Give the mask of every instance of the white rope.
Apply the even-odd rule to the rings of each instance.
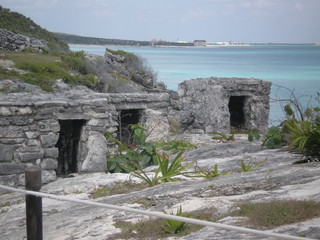
[[[183,217],[156,212],[149,211],[130,208],[122,206],[119,206],[108,204],[91,201],[86,200],[70,199],[66,197],[60,196],[44,193],[26,190],[18,189],[10,187],[5,186],[0,184],[0,189],[6,190],[8,191],[21,193],[26,195],[30,195],[57,200],[64,201],[72,202],[87,205],[111,209],[116,210],[123,211],[156,217],[166,219],[180,221],[192,224],[195,224],[205,226],[220,228],[226,230],[232,230],[252,234],[264,236],[269,237],[274,237],[279,239],[298,240],[306,240],[309,238],[304,238],[275,233],[272,232],[262,231],[246,228],[218,223],[201,220]]]

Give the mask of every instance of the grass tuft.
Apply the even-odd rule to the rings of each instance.
[[[110,186],[103,187],[95,189],[90,195],[91,198],[98,198],[106,196],[114,195],[119,194],[132,192],[141,190],[149,186],[145,183],[135,183],[131,181],[126,181],[124,182],[117,182],[113,184]]]
[[[257,203],[244,203],[237,206],[241,209],[235,214],[237,215],[244,216],[248,217],[248,224],[257,227],[261,227],[272,228],[287,224],[290,224],[303,221],[317,217],[320,217],[320,203],[316,203],[311,201],[281,200],[277,201]]]

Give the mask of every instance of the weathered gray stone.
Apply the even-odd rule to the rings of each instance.
[[[54,133],[50,133],[46,135],[41,135],[40,138],[42,145],[42,147],[47,148],[54,147],[58,140],[59,136],[58,134]]]
[[[94,172],[105,171],[106,169],[106,161],[107,143],[105,137],[101,134],[98,133],[88,136],[87,147],[89,149],[86,157],[81,165],[81,172]]]
[[[47,170],[53,170],[57,169],[58,165],[58,161],[55,159],[50,158],[46,158],[44,159],[43,159],[40,165],[42,169]]]
[[[31,146],[33,147],[22,147],[18,149],[14,152],[14,158],[16,161],[27,162],[34,161],[38,159],[42,159],[44,154],[44,150],[42,148],[35,146]]]
[[[54,158],[54,159],[58,157],[59,152],[58,148],[47,148],[45,149],[44,150],[44,157],[47,158]]]
[[[57,177],[56,174],[57,173],[53,170],[43,170],[41,171],[42,175],[42,184],[45,184],[55,181]]]
[[[9,163],[0,163],[0,175],[7,175],[23,173],[27,165],[23,164]]]
[[[256,79],[232,78],[208,78],[204,79],[196,79],[185,81],[179,85],[179,90],[181,113],[181,126],[183,131],[192,132],[203,132],[207,133],[214,132],[230,132],[231,127],[248,130],[256,129],[263,133],[267,132],[268,126],[269,104],[269,96],[271,83]]]
[[[28,139],[25,141],[25,145],[28,146],[40,146],[40,144],[39,140],[35,139]]]
[[[10,31],[4,29],[0,29],[0,49],[4,50],[15,51],[23,51],[24,49],[28,49],[30,48],[35,50],[39,52],[41,52],[44,50],[48,50],[48,43],[42,40],[27,37],[27,36],[14,33]]]
[[[3,185],[11,187],[17,187],[18,185],[18,176],[15,174],[11,175],[4,175],[0,176],[0,184]],[[5,191],[0,189],[0,193],[5,192]]]
[[[26,132],[25,133],[27,138],[32,139],[38,138],[40,134],[38,131],[28,131]]]
[[[14,147],[15,149],[14,145],[8,145],[0,144],[0,162],[4,162],[13,160],[14,152]]]

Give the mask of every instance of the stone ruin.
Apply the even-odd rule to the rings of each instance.
[[[115,94],[93,93],[88,94],[80,92],[80,93],[63,96],[52,94],[13,93],[8,95],[0,94],[0,182],[10,186],[24,185],[24,171],[26,167],[36,165],[42,167],[42,182],[47,183],[55,180],[57,176],[62,176],[79,172],[97,172],[106,171],[106,157],[107,151],[114,151],[113,143],[108,143],[104,135],[107,130],[115,135],[126,137],[126,132],[129,124],[141,123],[145,126],[154,129],[153,135],[165,134],[169,132],[166,116],[169,102],[169,95],[165,93],[151,94],[136,93],[130,94]]]
[[[265,133],[268,125],[270,83],[254,79],[237,79],[209,78],[185,81],[179,85],[179,99],[167,93],[123,93],[113,94],[71,90],[66,92],[53,94],[45,93],[20,93],[0,94],[0,183],[11,186],[24,185],[24,171],[27,166],[40,166],[42,170],[42,182],[46,183],[56,180],[57,176],[64,176],[72,173],[95,172],[106,171],[106,154],[115,151],[114,144],[107,142],[104,133],[108,131],[121,140],[125,138],[130,124],[141,123],[152,132],[148,139],[156,139],[169,133],[171,117],[180,117],[181,128],[184,132],[193,133],[230,132],[230,128],[255,129]]]
[[[204,79],[197,79],[184,81],[179,85],[180,109],[181,126],[182,130],[191,133],[209,133],[220,132],[229,133],[231,129],[250,131],[251,130],[257,130],[261,133],[265,133],[268,129],[269,105],[269,98],[271,83],[257,79],[239,78],[206,78]]]
[[[18,51],[22,51],[28,49],[32,49],[38,52],[42,52],[44,50],[49,50],[48,43],[43,40],[36,39],[34,38],[30,38],[24,35],[14,33],[10,31],[4,29],[0,29],[0,50]]]

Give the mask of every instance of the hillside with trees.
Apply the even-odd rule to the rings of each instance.
[[[23,15],[19,13],[10,11],[10,9],[5,8],[0,5],[0,29],[5,29],[15,33],[24,35],[33,38],[44,40],[48,42],[49,49],[53,51],[57,51],[68,52],[69,50],[68,44],[62,41],[52,33],[41,27],[29,18],[28,18]]]

